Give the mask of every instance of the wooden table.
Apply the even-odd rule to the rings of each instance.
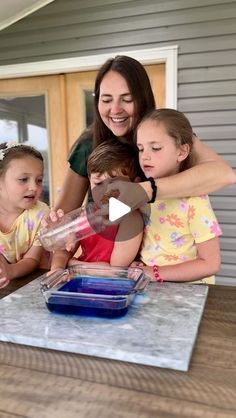
[[[8,343],[0,343],[0,418],[20,417],[41,418],[87,418],[140,417],[219,418],[236,417],[236,287],[211,286],[190,366],[189,372],[182,372],[74,354]],[[32,280],[34,276],[15,281],[9,288],[0,290],[0,298]]]

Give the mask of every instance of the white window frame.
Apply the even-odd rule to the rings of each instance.
[[[177,52],[178,46],[176,45],[164,47],[147,49],[115,52],[86,56],[67,58],[35,62],[23,63],[0,66],[0,79],[5,79],[36,76],[74,72],[96,70],[108,59],[117,55],[127,55],[136,59],[144,65],[152,64],[165,63],[166,67],[166,76],[165,80],[166,84],[166,107],[177,109]]]

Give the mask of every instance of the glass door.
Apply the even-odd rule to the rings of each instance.
[[[67,125],[65,105],[65,95],[64,76],[48,76],[44,77],[37,77],[7,80],[0,80],[0,143],[12,141],[22,143],[26,142],[35,147],[43,154],[45,167],[44,190],[42,199],[52,205],[61,186],[66,165],[66,160],[68,152]]]
[[[66,83],[65,81],[66,87],[67,106],[68,112],[68,134],[69,146],[71,147],[84,129],[87,126],[92,122],[93,94],[95,78],[97,73],[96,71],[90,71],[88,72],[83,72],[69,73],[65,75]]]
[[[25,97],[10,97],[0,98],[0,143],[14,142],[23,144],[25,143],[33,146],[40,151],[44,159],[44,178],[43,193],[41,197],[42,200],[49,204],[49,178],[48,155],[48,135],[46,123],[45,100],[44,95],[37,95],[39,96]]]

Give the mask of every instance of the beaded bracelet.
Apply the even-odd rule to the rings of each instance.
[[[159,272],[159,269],[157,265],[154,265],[153,268],[153,273],[156,281],[158,282],[163,283],[164,279],[162,278]]]
[[[151,182],[152,192],[152,198],[146,203],[154,203],[156,199],[157,191],[157,187],[155,181],[153,177],[150,177],[146,179]]]

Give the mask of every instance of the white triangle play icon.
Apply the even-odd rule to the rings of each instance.
[[[111,197],[109,200],[109,221],[112,222],[113,222],[125,215],[131,211],[131,208],[127,205],[120,201],[115,198]]]

